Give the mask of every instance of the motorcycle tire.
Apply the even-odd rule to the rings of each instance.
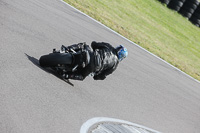
[[[160,2],[165,4],[168,5],[170,1],[171,0],[159,0]]]
[[[52,53],[50,54],[41,56],[39,60],[40,66],[45,67],[54,67],[60,65],[68,65],[72,63],[72,55],[69,53]]]

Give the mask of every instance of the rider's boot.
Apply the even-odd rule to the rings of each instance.
[[[83,80],[84,79],[82,75],[78,74],[63,74],[63,78],[68,79],[79,80]]]

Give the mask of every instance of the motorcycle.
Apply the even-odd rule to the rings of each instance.
[[[39,60],[40,66],[45,67],[49,67],[55,71],[56,71],[56,73],[60,75],[62,79],[66,81],[70,81],[64,78],[67,73],[73,73],[86,67],[90,62],[90,55],[89,51],[85,48],[77,49],[79,50],[70,49],[62,45],[60,50],[53,49],[53,52],[49,54],[41,56]],[[83,45],[84,47],[84,44]]]

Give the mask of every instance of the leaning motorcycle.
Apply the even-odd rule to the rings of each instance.
[[[62,45],[60,50],[53,49],[53,52],[49,54],[41,56],[39,60],[40,66],[45,67],[49,67],[56,71],[61,77],[62,75],[64,80],[64,75],[68,73],[73,73],[79,70],[84,68],[89,64],[90,60],[90,54],[88,50],[83,48],[76,50],[70,49]]]

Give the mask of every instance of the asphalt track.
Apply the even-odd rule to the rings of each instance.
[[[191,78],[133,44],[65,4],[59,0],[14,0],[0,0],[0,133],[79,133],[81,125],[89,119],[96,117],[107,117],[125,120],[142,125],[166,133],[200,133],[200,84]],[[121,63],[116,71],[104,81],[94,81],[90,76],[84,82],[76,81],[72,81],[74,87],[69,84],[64,82],[55,76],[50,72],[45,70],[38,66],[38,60],[41,55],[51,52],[52,48],[60,48],[61,44],[68,45],[80,42],[85,42],[90,43],[94,40],[108,42],[116,46],[119,44],[123,44],[129,49],[129,57]]]

